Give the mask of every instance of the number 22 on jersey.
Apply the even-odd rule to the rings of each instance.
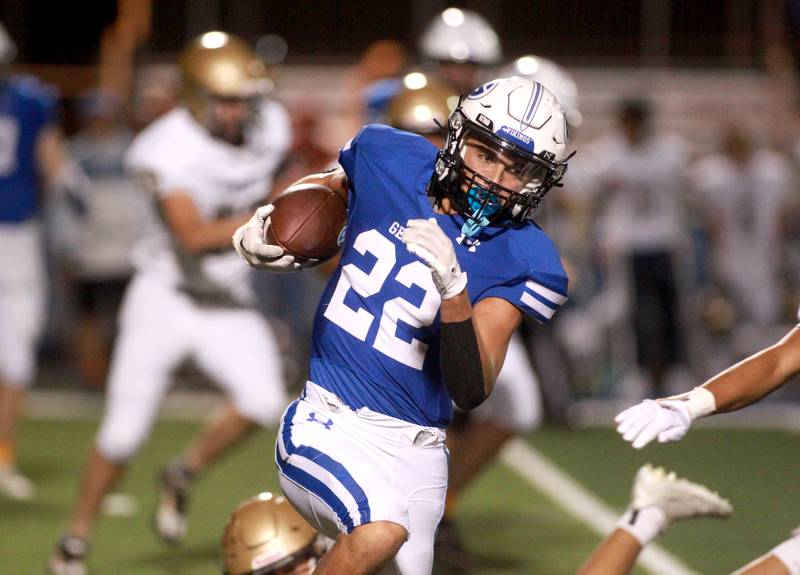
[[[414,328],[421,328],[432,324],[442,302],[433,282],[428,267],[418,260],[402,265],[395,271],[397,262],[396,245],[376,230],[372,229],[358,234],[352,247],[361,254],[369,253],[377,259],[370,272],[365,272],[353,263],[344,265],[329,304],[324,313],[324,317],[365,343],[376,316],[365,308],[353,309],[343,302],[351,289],[363,298],[369,298],[377,295],[389,278],[405,287],[418,286],[424,290],[424,298],[418,306],[400,297],[391,298],[384,303],[381,313],[379,329],[371,344],[373,348],[385,355],[414,369],[421,370],[429,344],[415,338],[405,341],[397,337],[398,320]]]

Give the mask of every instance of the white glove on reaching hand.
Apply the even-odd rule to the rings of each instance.
[[[295,262],[294,256],[285,253],[282,247],[269,244],[264,240],[270,221],[269,216],[275,208],[272,203],[258,208],[249,221],[238,228],[232,238],[233,245],[238,254],[252,267],[259,269],[277,272],[295,271],[314,264],[317,260],[309,260],[302,264]]]
[[[452,242],[441,229],[436,222],[435,218],[425,219],[414,219],[408,220],[406,229],[403,233],[402,240],[406,245],[408,251],[416,255],[430,268],[433,280],[443,300],[449,299],[459,294],[465,289],[467,282],[466,273],[462,271],[457,260]]]
[[[617,430],[625,441],[631,442],[634,449],[640,449],[657,437],[660,442],[676,441],[682,438],[689,429],[692,421],[684,402],[677,400],[665,400],[659,401],[648,399],[627,409],[616,416],[614,420],[618,423]]]
[[[641,449],[657,437],[660,443],[678,441],[687,433],[694,419],[707,415],[715,410],[715,399],[712,393],[703,387],[699,387],[687,393],[674,397],[656,400],[648,399],[621,412],[614,419],[618,423],[617,430],[625,441],[631,442],[634,449]]]

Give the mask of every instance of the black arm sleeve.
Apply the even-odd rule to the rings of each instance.
[[[464,410],[471,410],[480,405],[487,397],[484,388],[483,373],[478,343],[472,320],[468,319],[460,322],[442,322],[440,330],[440,363],[442,379],[451,397],[458,407]]]

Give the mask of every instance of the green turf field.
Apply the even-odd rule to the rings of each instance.
[[[635,468],[646,461],[662,464],[712,486],[731,499],[736,509],[735,519],[725,522],[706,520],[677,527],[663,541],[666,548],[702,574],[725,573],[782,540],[800,521],[800,506],[796,436],[774,432],[695,430],[681,443],[633,452],[609,430],[573,431],[549,429],[530,436],[531,443],[615,509],[623,509]],[[263,432],[198,483],[192,505],[190,531],[184,546],[169,549],[158,542],[150,530],[150,512],[154,503],[153,476],[160,464],[178,451],[196,427],[192,424],[168,422],[159,424],[149,445],[136,460],[120,491],[136,496],[141,510],[133,517],[104,517],[97,526],[90,563],[95,575],[216,574],[219,538],[228,514],[237,502],[258,491],[277,487],[272,455],[273,433]],[[483,476],[463,500],[459,517],[468,542],[481,558],[478,574],[572,574],[599,538],[503,466],[497,466]],[[11,575],[41,574],[50,548],[63,527],[78,483],[78,472],[96,426],[93,422],[27,421],[22,429],[20,462],[38,484],[38,498],[32,505],[0,501],[0,573]]]
[[[800,437],[793,434],[770,431],[695,429],[679,443],[650,446],[637,452],[619,439],[613,430],[572,431],[546,430],[531,437],[532,444],[610,504],[621,509],[625,504],[629,490],[629,480],[640,465],[648,461],[666,467],[715,489],[732,502],[736,514],[727,521],[700,520],[679,525],[663,538],[662,544],[701,574],[728,573],[768,550],[789,535],[792,529],[800,525],[800,460],[797,455],[800,448]]]

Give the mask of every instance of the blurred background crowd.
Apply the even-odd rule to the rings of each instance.
[[[96,393],[104,387],[114,337],[116,314],[131,268],[126,256],[142,230],[150,209],[124,172],[123,158],[131,137],[178,102],[181,87],[175,57],[189,39],[209,29],[227,30],[250,41],[272,72],[272,97],[284,103],[292,117],[294,140],[280,177],[284,183],[331,164],[344,142],[365,122],[386,120],[379,105],[381,81],[398,82],[410,71],[425,70],[448,79],[456,93],[498,75],[522,74],[537,78],[557,94],[568,114],[574,157],[563,188],[551,193],[536,219],[558,244],[570,274],[570,299],[551,329],[526,323],[522,334],[542,387],[546,416],[557,422],[587,414],[572,408],[579,399],[600,398],[634,399],[686,390],[727,365],[775,340],[796,318],[800,295],[800,202],[798,172],[800,137],[797,74],[800,51],[800,3],[790,0],[656,0],[538,3],[478,0],[453,3],[472,12],[445,11],[449,2],[410,0],[387,3],[315,1],[284,4],[256,0],[106,1],[78,11],[71,3],[2,0],[0,19],[8,31],[6,59],[13,73],[33,76],[57,93],[66,153],[82,170],[82,198],[53,195],[44,202],[49,298],[46,329],[40,347],[37,387]],[[325,279],[310,274],[254,275],[261,310],[272,320],[285,354],[289,381],[302,383],[313,310]],[[182,367],[178,386],[194,388],[203,377],[190,365]],[[478,27],[451,39],[447,31],[464,23]],[[448,14],[434,36],[425,33],[439,14]],[[779,396],[787,400],[798,394],[788,389]]]

